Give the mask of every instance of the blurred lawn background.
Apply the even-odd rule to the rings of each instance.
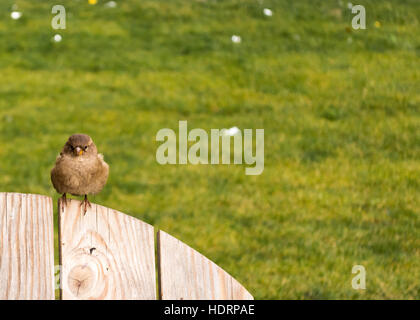
[[[177,237],[215,262],[236,278],[258,299],[420,299],[420,245],[419,234],[420,188],[419,27],[420,7],[418,0],[360,1],[367,13],[367,30],[353,30],[347,1],[191,0],[116,0],[117,8],[107,8],[103,0],[92,6],[87,1],[57,1],[1,0],[0,6],[0,191],[35,193],[58,197],[50,182],[50,169],[69,135],[80,132],[91,135],[111,168],[108,185],[93,201],[137,217]],[[188,128],[265,128],[265,170],[261,176],[245,176],[245,165],[160,166],[155,159],[157,130],[169,127],[177,132],[179,120],[188,120]],[[63,4],[67,11],[67,30],[51,29],[51,7],[56,4]],[[367,289],[358,291],[351,288],[352,266],[363,264],[367,272]],[[15,21],[9,16],[14,3],[24,15]],[[50,39],[58,32],[64,39],[56,44]],[[231,35],[241,35],[242,43],[232,43]],[[263,15],[263,8],[271,8],[273,17]]]

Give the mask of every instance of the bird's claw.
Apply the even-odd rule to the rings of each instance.
[[[65,192],[62,197],[60,199],[60,203],[62,211],[64,212],[65,208],[67,205],[67,200]]]
[[[87,200],[87,196],[86,195],[83,201],[82,201],[80,205],[81,207],[83,206],[84,215],[85,215],[87,211],[87,207],[92,208],[92,206],[88,199]]]

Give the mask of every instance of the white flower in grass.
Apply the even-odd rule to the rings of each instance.
[[[11,12],[11,18],[15,20],[16,20],[20,18],[21,18],[22,14],[23,13],[18,11],[15,11]]]
[[[347,5],[348,9],[352,9],[353,5],[351,2],[348,2]]]
[[[241,41],[241,37],[237,35],[232,35],[231,39],[233,43],[240,43]]]
[[[269,8],[265,8],[264,7],[263,12],[265,16],[270,16],[270,18],[273,14],[272,10],[268,9]]]
[[[54,42],[61,42],[62,40],[62,36],[59,34],[55,34],[53,38]]]
[[[224,129],[222,130],[222,134],[226,136],[233,136],[240,132],[239,128],[237,128],[236,126],[228,129]]]
[[[106,7],[111,8],[115,8],[117,5],[118,4],[114,1],[110,1],[106,3],[105,6]]]

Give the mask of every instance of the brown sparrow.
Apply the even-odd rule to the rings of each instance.
[[[99,193],[103,188],[107,181],[109,173],[109,166],[104,160],[102,154],[98,154],[96,145],[88,135],[82,134],[75,134],[70,136],[56,160],[55,166],[51,171],[51,180],[54,187],[58,193],[63,194],[61,198],[62,210],[67,203],[66,192],[76,196],[84,196],[81,206],[83,205],[84,213],[86,213],[88,206],[92,207],[86,195]]]

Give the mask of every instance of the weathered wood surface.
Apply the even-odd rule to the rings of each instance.
[[[150,225],[120,212],[94,204],[84,215],[78,200],[69,200],[63,212],[59,210],[59,252],[61,268],[61,299],[156,299],[156,288],[154,230]],[[54,299],[54,236],[52,199],[46,196],[14,193],[0,193],[0,299]],[[158,231],[158,257],[159,295],[160,299],[254,299],[245,288],[217,265],[193,249],[163,231]]]
[[[0,193],[0,299],[23,300],[54,299],[54,250],[53,217],[53,207],[51,198],[40,195],[13,193]]]
[[[162,231],[158,231],[158,238],[157,242],[158,250],[159,294],[162,300],[219,300],[223,299],[228,300],[234,299],[241,300],[253,300],[252,296],[245,288],[226,272],[211,261],[193,249],[177,239]]]
[[[61,211],[59,202],[59,236],[60,258],[62,267],[61,280],[61,299],[156,299],[155,257],[154,252],[154,231],[153,227],[135,218],[111,209],[94,204],[84,215],[79,201],[71,199],[63,211]]]

